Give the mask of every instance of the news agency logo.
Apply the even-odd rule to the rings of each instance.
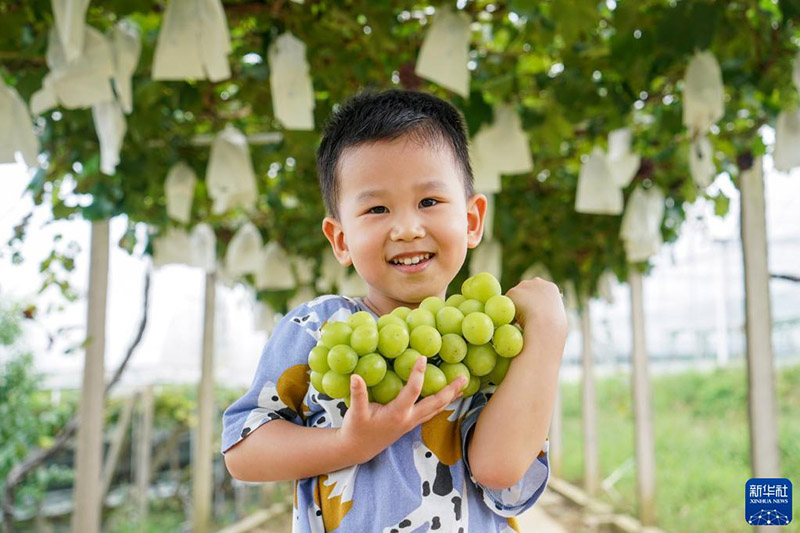
[[[792,482],[786,478],[750,478],[745,485],[745,519],[749,525],[772,525],[781,526],[790,524],[792,520]]]

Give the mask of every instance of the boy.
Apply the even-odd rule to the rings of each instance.
[[[475,248],[481,240],[487,197],[473,193],[464,122],[455,107],[431,95],[395,90],[379,93],[362,93],[344,104],[328,124],[318,151],[318,172],[328,214],[321,227],[341,265],[353,265],[369,287],[365,299],[326,294],[289,312],[276,327],[265,348],[251,389],[225,411],[222,449],[231,476],[248,481],[294,480],[294,531],[398,532],[403,531],[483,532],[516,530],[513,517],[532,506],[542,493],[549,477],[547,434],[557,386],[557,377],[566,335],[566,317],[557,286],[539,279],[522,282],[507,293],[517,306],[517,322],[524,327],[525,348],[513,361],[504,382],[463,399],[458,396],[466,384],[461,377],[434,395],[418,401],[425,361],[419,361],[399,396],[387,406],[369,402],[365,382],[355,374],[351,381],[350,409],[309,385],[307,358],[326,321],[342,321],[355,312],[370,311],[376,318],[400,306],[415,308],[423,298],[434,295],[445,299],[446,289],[463,265],[468,248]]]

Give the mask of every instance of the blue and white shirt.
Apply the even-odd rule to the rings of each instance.
[[[431,531],[454,532],[502,532],[519,531],[514,518],[534,505],[543,492],[549,479],[548,442],[521,480],[512,487],[502,490],[493,490],[479,484],[470,474],[466,444],[481,411],[495,388],[488,387],[470,397],[457,399],[435,417],[410,431],[368,462],[316,477],[297,480],[294,484],[293,532],[354,532],[375,531],[413,533]],[[347,409],[343,400],[334,399],[315,389],[309,380],[308,353],[317,344],[322,326],[329,321],[345,321],[354,312],[367,311],[375,315],[361,299],[325,294],[290,311],[277,325],[264,348],[251,388],[227,409],[223,416],[222,453],[226,451],[263,424],[279,418],[308,427],[340,427]]]

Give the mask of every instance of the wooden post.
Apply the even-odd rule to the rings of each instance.
[[[559,386],[557,387],[549,434],[549,456],[551,472],[551,476],[560,477],[562,474],[562,466],[563,450],[562,446],[563,440],[562,433],[562,411],[561,388],[559,381]]]
[[[648,356],[646,346],[642,274],[631,264],[629,279],[631,293],[631,304],[633,343],[632,380],[633,406],[635,421],[635,447],[637,463],[637,477],[640,520],[644,526],[652,526],[656,524],[655,467],[653,420],[651,401],[651,389],[648,371]]]
[[[269,482],[259,484],[259,501],[261,505],[265,507],[275,502],[274,495],[274,483]]]
[[[154,406],[152,385],[146,385],[141,393],[140,415],[137,436],[137,449],[136,480],[138,504],[139,531],[146,531],[149,504],[148,495],[151,480],[150,476],[153,433],[153,410]]]
[[[207,272],[205,282],[205,296],[201,377],[198,392],[198,422],[192,460],[193,533],[205,533],[209,530],[212,498],[213,474],[213,452],[212,448],[214,420],[213,373],[213,365],[215,290],[215,275]]]
[[[232,483],[234,492],[234,513],[236,520],[240,520],[245,514],[245,508],[246,504],[245,500],[248,488],[244,483],[234,479]]]
[[[745,287],[746,325],[746,345],[748,376],[748,401],[750,425],[751,465],[753,477],[776,477],[780,476],[777,418],[777,404],[774,381],[773,354],[771,338],[772,330],[771,307],[769,285],[768,258],[762,158],[755,158],[752,168],[741,172],[739,188],[741,193],[741,225]]]
[[[591,335],[590,300],[587,296],[583,298],[580,312],[581,322],[582,346],[583,350],[582,403],[584,443],[584,482],[586,491],[591,498],[596,497],[599,483],[597,436],[596,396]]]
[[[130,395],[125,399],[112,439],[110,447],[105,460],[103,471],[103,479],[101,497],[102,502],[108,493],[119,458],[120,453],[126,439],[130,425],[135,399],[135,395]]]
[[[88,298],[87,307],[87,340],[81,393],[79,405],[79,420],[75,458],[74,510],[72,518],[72,531],[78,533],[96,533],[100,532],[101,512],[101,469],[103,462],[104,363],[106,302],[107,297],[109,254],[109,220],[92,221]]]

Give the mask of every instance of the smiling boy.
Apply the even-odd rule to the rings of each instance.
[[[566,317],[557,286],[540,279],[523,281],[506,293],[516,304],[518,323],[524,327],[525,349],[513,360],[503,384],[461,399],[462,377],[435,394],[417,402],[425,366],[420,360],[397,398],[387,405],[371,404],[363,378],[352,376],[350,408],[309,385],[307,359],[326,321],[342,321],[362,310],[379,317],[400,306],[415,309],[426,296],[445,297],[448,285],[463,266],[467,251],[481,242],[487,197],[474,193],[463,119],[453,106],[429,94],[394,90],[378,93],[362,93],[345,103],[328,124],[317,155],[320,184],[328,213],[321,226],[341,266],[353,265],[368,287],[364,299],[327,294],[291,310],[278,324],[264,349],[251,389],[224,412],[222,448],[230,475],[246,481],[295,480],[294,531],[507,531],[516,528],[512,518],[531,507],[541,495],[549,479],[548,432],[566,334]]]

